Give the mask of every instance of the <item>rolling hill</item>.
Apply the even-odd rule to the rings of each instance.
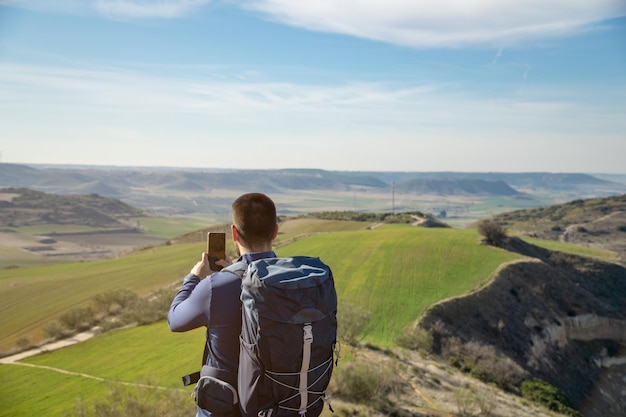
[[[277,249],[281,257],[297,253],[319,256],[331,265],[335,276],[341,304],[368,305],[372,318],[365,337],[371,342],[389,346],[397,333],[405,330],[426,307],[437,300],[461,293],[486,280],[500,264],[516,256],[477,243],[477,233],[472,230],[437,229],[420,228],[409,225],[384,225],[368,230],[362,222],[347,222],[316,219],[294,219],[294,224],[284,224],[284,236],[291,242]],[[111,288],[126,288],[145,295],[149,290],[178,283],[204,248],[204,242],[164,245],[116,259],[102,261],[0,271],[0,296],[4,301],[0,309],[0,335],[0,345],[6,351],[20,338],[29,337],[33,343],[41,339],[41,327],[64,312],[88,303],[94,295]],[[178,385],[178,376],[196,367],[201,353],[201,331],[178,338],[166,331],[165,323],[125,332],[124,338],[116,338],[116,332],[85,344],[84,357],[79,346],[53,354],[30,359],[25,362],[105,378],[101,382],[89,380],[81,390],[85,398],[92,399],[103,395],[114,380],[143,383],[141,375],[149,375],[156,385],[172,388]],[[77,392],[76,380],[81,376],[65,376],[60,382],[53,371],[21,369],[23,373],[48,380],[70,392]],[[66,410],[74,404],[76,396],[61,396],[57,399],[47,388],[42,388],[45,396],[52,396],[53,411]],[[0,378],[12,377],[14,366],[0,364]],[[25,411],[47,413],[26,403],[24,408],[10,407],[18,414]],[[19,388],[13,395],[26,401]],[[117,360],[113,362],[107,357],[113,351]],[[348,230],[345,225],[357,226],[359,230]],[[106,347],[91,349],[105,342]],[[455,258],[455,263],[441,261]]]
[[[585,200],[579,199],[562,204],[532,209],[518,210],[492,216],[493,220],[504,226],[512,232],[541,239],[573,243],[607,250],[615,252],[622,263],[626,265],[626,194],[617,196]]]
[[[597,357],[613,358],[619,354],[619,345],[613,340],[567,340],[565,347],[569,357],[559,356],[560,332],[591,314],[610,319],[623,319],[624,269],[616,264],[555,252],[512,239],[506,250],[480,244],[479,234],[474,229],[421,228],[406,224],[384,224],[299,217],[282,222],[278,256],[305,255],[319,256],[330,265],[335,276],[340,305],[352,305],[366,309],[371,318],[362,336],[365,342],[381,351],[394,349],[396,337],[408,333],[423,312],[435,336],[435,351],[445,344],[444,339],[458,339],[457,352],[467,352],[472,345],[506,376],[512,370],[522,369],[521,376],[538,375],[577,399],[576,404],[582,406],[581,398],[593,389],[594,378],[602,373],[592,366]],[[39,267],[0,270],[0,318],[0,349],[7,352],[21,339],[36,343],[44,339],[41,330],[46,323],[75,308],[88,305],[96,294],[113,289],[128,289],[142,295],[156,289],[178,284],[205,246],[203,231],[115,259]],[[18,369],[13,365],[0,365],[0,378],[15,381],[9,393],[24,404],[10,407],[12,415],[35,414],[46,415],[46,407],[32,408],[25,393],[35,377],[49,384],[36,384],[44,398],[54,398],[54,416],[73,406],[78,390],[88,399],[98,398],[118,382],[141,384],[147,378],[153,378],[149,385],[175,391],[172,376],[178,369],[193,370],[201,353],[202,331],[176,339],[165,335],[161,324],[114,333],[68,350],[26,360],[27,364],[57,368],[71,373],[60,377],[53,368]],[[444,364],[424,365],[419,383],[435,392],[444,390],[440,377],[428,372]],[[610,199],[598,205],[588,222],[620,212],[622,201]],[[410,407],[386,411],[417,416],[446,415],[443,410],[424,409],[409,411]],[[460,358],[467,361],[466,368],[480,370],[468,354]],[[541,415],[537,412],[521,414],[514,408],[501,416]],[[81,372],[98,377],[80,385]],[[457,381],[445,386],[448,391],[463,385]],[[1,393],[0,404],[9,401],[6,390]],[[583,370],[589,370],[580,385],[576,382]],[[581,213],[588,214],[595,206],[590,203]],[[546,365],[530,372],[533,362]],[[410,370],[420,368],[407,364],[397,368]],[[585,206],[585,202],[572,202],[572,207]],[[568,242],[560,242],[561,247],[567,250]],[[576,372],[567,367],[575,363]]]
[[[413,179],[398,184],[397,188],[399,192],[444,195],[488,195],[497,196],[501,195],[508,196],[521,194],[502,180],[495,181],[491,181],[479,179],[473,179],[456,178],[452,179]]]
[[[132,217],[142,216],[146,214],[141,210],[130,206],[118,200],[101,196],[97,194],[79,195],[57,195],[21,188],[6,188],[0,190],[0,227],[16,227],[42,225],[46,224],[75,225],[109,228],[128,228],[127,220]]]
[[[579,173],[478,173],[456,172],[373,172],[331,171],[315,169],[234,170],[205,168],[109,167],[47,165],[28,165],[0,163],[0,187],[24,187],[49,193],[66,194],[97,193],[104,196],[115,197],[128,204],[156,214],[169,215],[212,214],[225,221],[228,216],[230,204],[237,195],[253,190],[270,194],[280,206],[282,214],[304,214],[312,211],[333,210],[354,210],[375,212],[392,211],[390,198],[394,188],[397,202],[396,208],[403,211],[417,210],[434,213],[445,210],[459,217],[482,218],[496,210],[500,212],[518,208],[537,207],[578,198],[604,197],[626,192],[626,183]]]

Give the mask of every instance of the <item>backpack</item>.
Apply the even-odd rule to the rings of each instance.
[[[197,405],[218,415],[236,414],[236,403],[244,417],[260,415],[276,417],[296,416],[317,417],[322,411],[324,403],[330,404],[330,397],[326,392],[339,351],[336,335],[337,329],[337,298],[331,269],[318,258],[301,256],[288,258],[267,258],[257,260],[247,264],[244,260],[223,269],[241,277],[242,327],[240,338],[239,366],[237,375],[219,375],[215,369],[204,365],[195,392]]]

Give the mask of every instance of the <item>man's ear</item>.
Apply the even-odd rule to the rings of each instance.
[[[238,242],[240,239],[238,231],[234,224],[232,224],[231,227],[231,232],[233,240],[233,241]]]
[[[278,223],[275,228],[274,234],[273,235],[272,240],[276,239],[278,232],[279,228]]]

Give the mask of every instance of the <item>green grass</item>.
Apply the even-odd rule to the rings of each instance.
[[[372,230],[350,231],[317,234],[277,249],[279,256],[305,255],[318,256],[329,264],[333,270],[340,301],[368,307],[373,318],[365,341],[381,345],[390,345],[398,332],[415,320],[426,307],[441,299],[461,294],[485,282],[501,263],[519,258],[514,254],[478,244],[478,235],[474,230],[426,229],[400,225],[385,225]],[[203,349],[204,329],[183,333],[171,333],[164,321],[152,325],[115,331],[73,346],[24,360],[28,364],[57,368],[68,372],[88,374],[106,380],[102,382],[81,376],[61,374],[50,370],[7,365],[0,366],[0,377],[3,387],[0,399],[0,416],[19,416],[23,415],[58,416],[71,411],[79,397],[88,402],[103,398],[116,383],[149,383],[174,390],[181,388],[179,376],[199,369]],[[84,264],[68,264],[37,279],[32,272],[21,278],[45,286],[50,280],[56,284],[46,288],[49,294],[57,286],[63,287],[68,279],[83,293],[96,284],[145,286],[149,281],[157,286],[180,278],[191,265],[196,251],[203,250],[198,243],[158,248],[113,261]],[[65,297],[57,296],[38,301],[39,311],[52,299]],[[92,281],[91,274],[101,275]],[[86,283],[79,285],[80,276]]]
[[[171,333],[164,321],[152,325],[112,332],[60,350],[40,355],[23,361],[28,364],[59,369],[70,373],[62,373],[49,369],[35,368],[16,365],[0,365],[0,380],[2,384],[0,395],[0,417],[29,415],[46,416],[62,416],[71,411],[79,399],[89,403],[106,397],[111,389],[120,382],[152,385],[179,390],[183,388],[180,377],[184,374],[199,370],[202,355],[204,332],[200,330],[184,333]],[[74,374],[84,374],[105,380],[101,381]],[[186,388],[187,393],[191,393],[191,388]],[[194,403],[189,399],[190,407]]]
[[[215,222],[209,219],[189,218],[157,217],[141,217],[133,219],[140,224],[145,234],[149,236],[165,239],[169,239],[183,234],[189,232],[207,227]]]
[[[64,374],[45,369],[37,369],[14,365],[0,365],[0,383],[3,387],[0,391],[0,417],[45,416],[55,417],[64,415],[72,410],[77,399],[83,399],[87,401],[92,401],[106,394],[111,387],[110,383]]]
[[[58,368],[71,372],[94,375],[107,380],[134,383],[144,383],[149,380],[156,385],[171,388],[182,388],[181,376],[200,369],[205,335],[204,328],[182,333],[171,333],[165,321],[149,325],[115,331],[57,351],[23,360],[27,363]]]
[[[0,351],[7,351],[12,349],[19,338],[26,337],[34,343],[43,340],[42,327],[47,323],[72,307],[86,303],[96,294],[113,289],[126,288],[139,294],[143,294],[181,280],[199,258],[204,248],[202,244],[194,243],[151,248],[131,254],[123,258],[81,263],[67,263],[27,268],[9,269],[0,271],[0,297],[2,301],[0,308]]]
[[[550,250],[568,253],[610,261],[615,261],[619,259],[615,254],[609,251],[568,243],[549,240],[545,240],[523,236],[522,239],[537,246],[543,247]]]
[[[198,218],[150,217],[139,217],[131,219],[140,225],[147,236],[167,239],[195,230],[205,227],[215,222],[208,219]],[[111,228],[97,227],[93,227],[81,225],[68,225],[46,224],[44,225],[25,226],[13,228],[16,231],[28,235],[40,235],[95,232],[112,230]]]
[[[275,242],[275,246],[281,246],[292,241],[293,239],[297,239],[315,234],[337,232],[363,230],[373,224],[366,222],[327,220],[304,217],[302,218],[294,218],[280,224],[279,233]]]
[[[54,264],[60,262],[56,259],[51,259],[53,258],[39,256],[20,249],[4,246],[0,246],[0,270],[14,270],[26,266],[28,267],[33,266]]]
[[[515,254],[478,244],[478,233],[473,230],[419,228],[401,225],[385,225],[372,230],[358,231],[316,235],[281,248],[278,253],[281,257],[302,254],[318,256],[328,264],[333,271],[340,302],[348,302],[360,306],[367,306],[372,318],[366,340],[379,345],[390,345],[397,334],[402,331],[411,323],[430,305],[442,299],[461,294],[476,287],[490,278],[500,264],[521,258]]]
[[[439,300],[469,290],[485,279],[503,262],[515,259],[516,255],[477,244],[478,236],[474,230],[416,228],[404,225],[385,225],[372,230],[348,231],[313,235],[278,249],[279,254],[309,254],[320,257],[331,265],[335,273],[340,299],[369,306],[375,319],[369,329],[372,343],[390,344],[395,334],[411,322],[429,305]],[[124,288],[142,294],[180,280],[189,270],[204,249],[204,242],[150,248],[119,259],[92,262],[60,264],[0,271],[0,296],[3,302],[0,308],[0,351],[12,350],[19,339],[27,338],[34,344],[43,339],[42,329],[45,324],[73,307],[86,303],[98,293],[113,289]],[[331,226],[322,221],[322,228]]]

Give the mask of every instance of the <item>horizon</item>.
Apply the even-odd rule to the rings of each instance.
[[[217,167],[205,166],[207,167],[193,167],[146,165],[118,165],[96,164],[35,163],[25,162],[12,162],[0,161],[0,165],[4,164],[11,165],[21,165],[30,167],[49,168],[84,169],[104,170],[108,169],[113,170],[135,169],[140,170],[165,170],[188,171],[214,171],[218,172],[231,171],[269,171],[292,170],[304,170],[355,173],[393,173],[397,174],[406,173],[463,174],[504,174],[508,175],[523,174],[575,175],[580,174],[587,175],[626,176],[626,169],[621,172],[595,172],[573,171],[470,171],[448,170],[436,170],[431,171],[417,170],[379,170],[357,169],[353,170],[343,169],[335,169],[291,167],[263,168],[239,168]]]
[[[437,2],[322,0],[310,5],[279,0],[166,0],[155,2],[140,0],[48,0],[0,0],[0,163],[196,169],[315,169],[360,172],[456,172],[625,174],[623,158],[626,153],[626,4],[619,0],[555,2],[470,0],[462,6],[452,0]]]

